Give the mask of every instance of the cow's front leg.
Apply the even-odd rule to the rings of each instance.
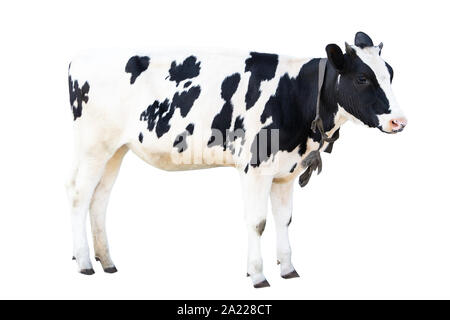
[[[293,195],[293,188],[294,180],[282,183],[273,183],[271,189],[270,198],[271,196],[272,212],[274,217],[277,237],[277,256],[281,269],[281,276],[286,279],[295,278],[299,276],[292,264],[291,259],[291,250],[288,233],[288,228],[292,219]]]
[[[248,264],[247,273],[251,278],[255,288],[261,288],[270,286],[263,273],[263,260],[261,255],[260,240],[265,228],[266,222],[268,199],[272,182],[272,176],[258,175],[250,173],[247,174],[243,173],[242,178],[243,191],[245,210],[245,216],[248,232]]]

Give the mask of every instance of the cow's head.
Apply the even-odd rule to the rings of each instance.
[[[388,133],[394,133],[402,131],[408,122],[399,107],[391,88],[394,73],[392,67],[381,58],[382,44],[375,46],[369,36],[362,32],[358,32],[355,37],[355,45],[352,46],[346,43],[346,52],[344,55],[339,46],[335,44],[331,44],[326,47],[327,56],[329,61],[339,74],[337,86],[337,96],[338,104],[350,115],[369,127],[377,127],[382,131]]]

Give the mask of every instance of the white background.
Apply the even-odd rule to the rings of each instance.
[[[303,299],[326,298],[450,298],[450,245],[448,123],[450,115],[448,99],[449,22],[446,1],[242,1],[42,1],[2,1],[0,8],[0,111],[1,148],[0,185],[0,298],[255,298],[299,298]],[[273,287],[256,291],[246,277],[246,233],[238,175],[232,168],[188,172],[169,173],[150,167],[131,153],[126,156],[121,173],[113,191],[108,214],[108,228],[113,259],[120,271],[115,275],[104,274],[99,264],[94,264],[97,273],[90,277],[78,274],[72,256],[69,213],[64,184],[71,165],[72,145],[72,116],[68,101],[67,70],[71,58],[83,49],[108,47],[151,48],[160,46],[219,47],[282,53],[300,57],[324,57],[327,43],[353,42],[354,33],[361,30],[368,33],[376,43],[384,41],[383,57],[395,68],[394,91],[410,123],[405,131],[397,135],[388,135],[349,123],[344,126],[332,155],[324,155],[324,172],[303,189],[296,185],[293,223],[290,230],[294,264],[302,278],[291,280],[281,279],[276,264],[274,227],[271,216],[263,239],[264,272]]]

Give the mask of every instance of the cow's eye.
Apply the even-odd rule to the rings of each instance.
[[[357,77],[357,82],[360,84],[364,85],[369,83],[369,81],[365,76],[361,75]]]

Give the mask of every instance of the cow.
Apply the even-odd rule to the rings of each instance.
[[[321,170],[320,151],[331,152],[333,143],[337,139],[340,127],[348,120],[391,134],[402,131],[407,122],[392,91],[393,68],[381,58],[382,44],[375,46],[368,34],[357,32],[353,46],[345,42],[345,53],[335,44],[326,45],[326,58],[301,59],[275,54],[218,50],[179,51],[175,50],[132,51],[124,50],[89,52],[78,56],[69,66],[69,89],[75,136],[74,164],[67,186],[71,215],[73,238],[73,258],[77,263],[79,272],[86,275],[94,274],[89,251],[86,227],[87,215],[89,211],[96,260],[100,262],[105,272],[114,274],[117,270],[111,258],[105,226],[106,209],[111,190],[118,174],[124,156],[130,150],[146,162],[158,168],[170,171],[191,170],[226,166],[236,168],[240,175],[248,237],[248,258],[247,275],[256,289],[270,286],[263,273],[260,239],[265,229],[269,197],[271,202],[277,236],[277,256],[281,277],[289,279],[299,276],[292,264],[288,230],[292,217],[294,180],[302,174],[300,181],[305,186],[315,168]]]

